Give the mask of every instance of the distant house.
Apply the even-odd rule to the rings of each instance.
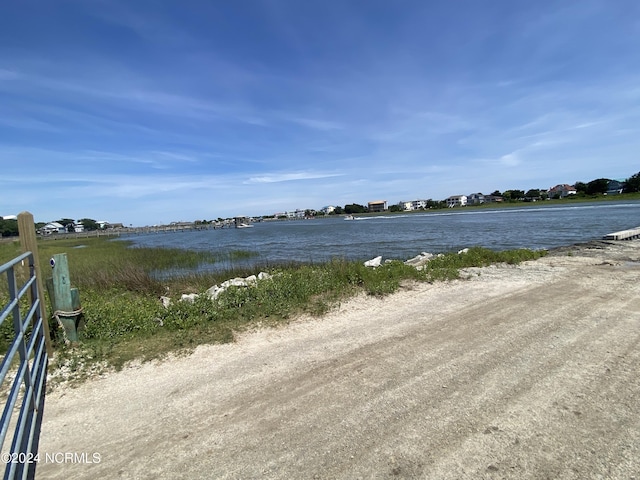
[[[368,208],[369,212],[382,212],[387,210],[388,209],[387,202],[386,200],[380,200],[376,201],[368,202]]]
[[[426,209],[427,207],[427,201],[425,200],[414,200],[411,202],[412,204],[413,211],[414,210]]]
[[[321,209],[321,212],[325,214],[326,215],[330,214],[335,211],[335,206],[326,206]]]
[[[80,222],[78,222],[73,225],[73,229],[75,233],[80,233],[84,232],[84,225]]]
[[[494,195],[485,195],[484,197],[485,203],[499,203],[504,201],[504,199],[502,196]]]
[[[609,183],[607,191],[607,195],[615,195],[620,194],[623,192],[624,186],[624,182],[622,182],[618,180],[610,180]]]
[[[411,201],[403,201],[398,204],[404,211],[412,211],[419,210],[427,208],[427,200],[413,200]]]
[[[51,222],[42,227],[39,231],[42,235],[48,235],[60,233],[66,233],[67,230],[66,230],[65,226],[57,222]]]
[[[466,206],[467,204],[467,196],[465,195],[454,195],[456,196],[451,196],[449,197],[445,200],[449,208],[453,208],[457,206]]]
[[[548,190],[548,198],[564,198],[568,196],[577,194],[575,187],[567,184],[560,184],[553,187]]]
[[[481,193],[473,193],[467,196],[467,204],[470,205],[479,205],[485,203],[486,200],[484,195]]]

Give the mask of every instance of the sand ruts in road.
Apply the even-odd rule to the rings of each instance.
[[[595,243],[558,251],[540,260],[516,266],[496,266],[465,271],[465,279],[445,284],[413,285],[386,299],[359,297],[320,319],[303,318],[283,328],[249,332],[230,345],[200,347],[192,355],[126,369],[72,389],[61,386],[47,396],[40,452],[99,452],[100,463],[40,464],[37,470],[41,478],[619,478],[631,478],[640,472],[640,381],[638,370],[640,363],[640,241]]]

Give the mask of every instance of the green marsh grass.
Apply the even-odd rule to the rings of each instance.
[[[482,248],[472,248],[465,254],[450,253],[434,258],[421,270],[397,261],[386,262],[377,268],[365,267],[362,262],[337,259],[322,264],[301,264],[271,265],[177,276],[158,280],[154,273],[195,268],[199,265],[229,259],[228,255],[223,258],[213,253],[154,248],[131,248],[127,242],[96,238],[92,239],[39,241],[39,255],[45,277],[50,268],[48,260],[55,253],[67,253],[72,286],[79,287],[83,313],[80,345],[72,348],[65,346],[55,324],[49,322],[56,338],[57,359],[69,369],[99,363],[117,368],[131,360],[157,358],[171,352],[189,351],[198,345],[233,341],[235,333],[258,326],[273,326],[285,323],[301,314],[322,315],[343,301],[361,292],[374,296],[390,295],[406,283],[444,281],[459,278],[461,268],[504,262],[513,263],[538,258],[546,253],[541,251],[519,250],[496,252]],[[230,287],[214,301],[202,294],[193,303],[179,301],[181,293],[203,293],[211,286],[235,277],[245,277],[266,270],[272,277],[252,287]],[[19,254],[19,246],[0,245],[0,261],[4,262]],[[165,309],[158,298],[162,295],[170,297],[173,303]],[[255,254],[249,252],[233,252],[236,259]]]

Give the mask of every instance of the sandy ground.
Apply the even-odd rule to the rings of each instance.
[[[356,298],[322,319],[301,319],[284,328],[247,333],[234,344],[198,348],[192,356],[129,368],[74,388],[57,388],[47,396],[37,478],[78,479],[117,478],[292,478],[567,479],[640,479],[640,241],[574,247],[519,266],[502,266],[469,270],[468,279],[445,284],[412,286],[386,299]]]

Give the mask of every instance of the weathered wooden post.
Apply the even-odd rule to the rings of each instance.
[[[47,287],[54,312],[53,316],[58,320],[59,324],[63,327],[65,338],[69,342],[74,343],[78,341],[77,330],[80,317],[82,311],[80,306],[79,295],[77,288],[71,288],[67,257],[66,253],[54,254],[50,261],[52,269],[53,277],[47,278]]]
[[[31,251],[33,255],[34,265],[34,269],[36,276],[36,284],[38,292],[38,296],[40,301],[40,313],[42,320],[46,347],[49,357],[53,354],[50,336],[48,320],[44,298],[44,291],[38,251],[35,227],[33,215],[29,212],[20,212],[17,218],[20,242],[23,252]]]

